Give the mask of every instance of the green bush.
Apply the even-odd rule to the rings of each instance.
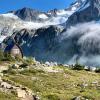
[[[3,73],[6,74],[16,75],[18,72],[10,67],[9,68],[8,70],[4,70]]]
[[[19,67],[22,68],[27,68],[28,64],[26,63],[21,64]]]
[[[75,64],[72,68],[74,70],[84,70],[84,66],[79,64]]]
[[[0,61],[15,61],[15,60],[11,55],[10,53],[4,53],[0,48]]]
[[[35,64],[35,62],[33,58],[31,57],[29,57],[25,59],[24,63],[27,63],[29,65]]]
[[[22,59],[19,55],[16,55],[15,58],[15,60],[20,61],[18,62],[23,61],[23,57]]]
[[[3,57],[2,61],[15,61],[15,60],[11,55],[10,53],[4,53],[4,59]]]

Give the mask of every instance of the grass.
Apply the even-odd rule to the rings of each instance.
[[[0,100],[19,100],[19,99],[15,97],[15,96],[11,94],[7,94],[2,92],[0,92]]]
[[[15,75],[9,74],[8,74],[4,77],[16,83],[21,84],[31,89],[36,94],[40,96],[41,100],[71,100],[77,96],[82,96],[90,100],[100,100],[100,88],[96,86],[92,86],[92,82],[98,81],[100,84],[100,74],[98,73],[90,72],[82,70],[78,71],[76,70],[72,70],[64,67],[60,67],[58,68],[56,69],[61,69],[60,68],[63,70],[62,72],[54,73],[45,72],[41,70],[32,69],[32,68],[28,70],[26,69],[23,71],[13,74]],[[88,84],[88,86],[84,88],[82,85],[83,83]]]

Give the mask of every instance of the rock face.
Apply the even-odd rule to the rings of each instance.
[[[47,12],[42,12],[34,9],[28,8],[24,7],[26,8],[19,9],[15,11],[9,11],[8,13],[4,14],[0,14],[0,43],[7,37],[11,35],[16,31],[19,31],[25,28],[28,29],[38,29],[42,27],[47,27],[51,25],[57,25],[61,24],[65,25],[65,23],[69,16],[73,13],[79,8],[82,3],[83,2],[76,1],[76,2],[72,4],[66,9],[59,10],[55,9]]]
[[[13,38],[16,42],[17,43],[21,46],[24,56],[32,56],[39,60],[53,60],[55,59],[51,56],[54,56],[55,48],[59,43],[57,36],[58,38],[58,34],[60,34],[63,30],[59,28],[58,28],[55,26],[51,26],[47,28],[40,28],[42,29],[27,31],[29,30],[24,29],[18,32],[15,32],[12,36],[5,39],[4,44],[8,45],[12,45],[14,43],[13,40]]]
[[[43,13],[39,11],[29,8],[28,8],[24,7],[26,8],[20,9],[14,12],[15,16],[16,15],[23,20],[28,21],[35,21],[39,20],[38,15],[41,14],[45,14],[45,16],[47,16],[46,13]]]
[[[28,29],[38,29],[42,27],[47,27],[51,25],[57,25],[61,24],[65,25],[66,21],[70,15],[71,15],[81,6],[82,2],[79,1],[81,0],[76,1],[76,2],[71,4],[68,8],[59,10],[57,9],[52,10],[47,12],[42,12],[34,9],[28,8],[24,7],[26,8],[19,9],[15,11],[9,11],[8,13],[4,14],[0,14],[0,43],[7,37],[13,34],[16,30],[19,31],[25,28]]]
[[[84,0],[83,4],[82,5],[79,9],[79,10],[75,12],[75,13],[70,16],[67,22],[67,25],[73,25],[74,24],[86,22],[93,21],[95,20],[96,21],[100,19],[100,8],[99,4],[100,6],[100,1],[98,0]]]
[[[80,8],[81,3],[82,5],[82,0],[77,0],[76,2],[71,4],[67,9],[60,10],[56,9],[51,10],[47,12],[41,12],[37,10],[25,7],[16,11],[10,11],[10,13],[14,13],[13,14],[18,16],[20,18],[25,21],[43,21],[43,16],[44,17],[46,17],[44,19],[52,19],[52,17],[55,17],[64,16],[62,15],[66,16],[67,14],[67,16],[74,12],[79,6]],[[39,16],[40,14],[40,18]]]
[[[20,100],[39,100],[39,99],[37,99],[37,96],[33,95],[32,91],[29,89],[25,87],[22,87],[22,86],[17,86],[15,84],[13,84],[11,82],[10,83],[8,81],[4,81],[4,80],[0,79],[0,89],[2,92],[5,92],[5,93],[12,93],[12,91],[15,93],[15,92],[17,97],[19,98]],[[0,77],[1,78],[1,77]],[[36,98],[36,99],[35,99]]]

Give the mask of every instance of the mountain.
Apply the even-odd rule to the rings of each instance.
[[[1,14],[0,17],[0,23],[1,27],[0,28],[3,38],[1,41],[6,37],[8,37],[3,41],[3,45],[11,45],[15,41],[19,44],[23,51],[25,57],[26,56],[31,56],[36,58],[36,60],[42,61],[46,61],[62,63],[72,64],[76,63],[76,61],[82,64],[88,65],[91,66],[98,66],[100,65],[99,61],[100,57],[100,31],[99,26],[100,28],[99,17],[99,1],[97,0],[78,0],[73,3],[68,8],[60,10],[55,9],[47,12],[42,12],[32,9],[28,8],[24,8],[16,11],[12,11],[6,14]]]
[[[36,20],[40,21],[38,20],[44,20],[49,18],[49,17],[46,13],[42,12],[39,11],[34,9],[28,8],[25,7],[25,8],[20,9],[16,11],[13,11],[13,14],[17,16],[23,20],[26,21],[38,21]]]
[[[5,39],[7,40],[3,41],[5,42],[7,41],[6,45],[10,45],[14,43],[13,39],[20,45],[23,51],[24,55],[29,56],[33,55],[37,58],[36,59],[40,60],[44,60],[48,59],[52,60],[54,59],[50,59],[50,52],[52,52],[53,47],[56,46],[57,42],[57,35],[58,31],[59,33],[63,30],[58,29],[57,27],[51,26],[47,28],[41,28],[34,31],[30,30],[32,31],[24,29],[20,31],[14,33],[11,37]]]
[[[66,9],[58,10],[59,9],[54,9],[47,12],[41,12],[37,10],[29,8],[27,8],[25,7],[16,11],[11,11],[12,13],[20,18],[25,21],[40,21],[52,19],[52,17],[58,17],[63,16],[61,17],[66,17],[70,16],[73,12],[75,12],[78,7],[82,4],[81,0],[78,1],[70,5],[71,6]]]
[[[61,24],[64,25],[64,24],[70,15],[75,12],[82,3],[79,1],[76,2],[70,5],[70,7],[66,9],[58,10],[54,10],[56,9],[46,12],[40,12],[40,11],[29,8],[25,8],[27,7],[18,10],[16,11],[9,11],[8,13],[4,14],[0,14],[0,36],[1,34],[0,38],[0,42],[2,42],[3,38],[2,40],[2,37],[5,38],[9,36],[14,32],[18,30],[19,32],[21,29],[25,29],[23,28],[31,30],[32,29],[38,29],[43,27],[47,27],[51,25],[57,25]]]
[[[70,22],[70,26],[71,25],[79,23],[88,22],[92,21],[96,21],[100,20],[100,0],[84,0],[83,3],[76,12],[72,14],[69,18],[67,22],[69,24]]]

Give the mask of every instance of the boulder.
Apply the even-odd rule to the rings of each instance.
[[[1,88],[2,87],[6,89],[11,89],[12,87],[13,86],[5,82],[2,82],[1,84]]]
[[[48,66],[50,66],[50,62],[46,62],[44,63]]]
[[[27,94],[25,90],[17,89],[17,96],[20,98],[25,98]]]

